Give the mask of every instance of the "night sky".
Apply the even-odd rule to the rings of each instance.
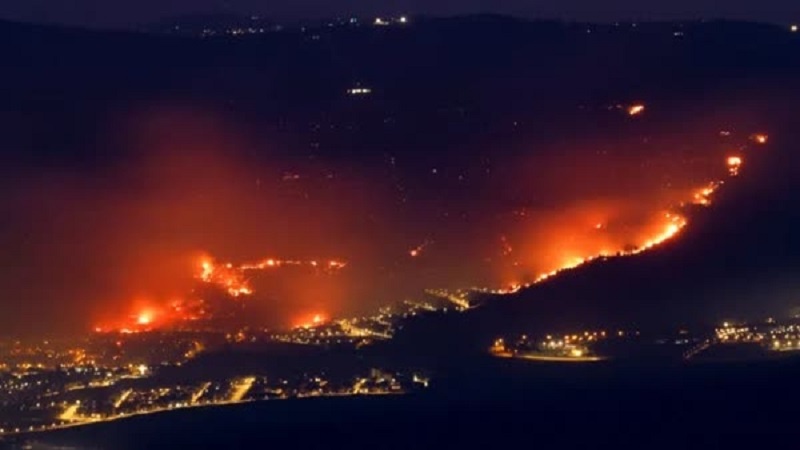
[[[49,22],[98,27],[128,27],[176,15],[216,12],[221,13],[258,14],[284,20],[329,17],[340,15],[367,15],[400,13],[442,15],[481,13],[498,13],[540,18],[560,18],[569,20],[610,21],[630,19],[643,20],[658,20],[712,18],[788,23],[800,17],[800,4],[794,0],[767,0],[759,2],[748,0],[734,0],[723,2],[715,0],[613,0],[601,2],[589,0],[539,1],[511,0],[486,1],[482,0],[397,0],[376,2],[364,0],[298,0],[277,2],[261,0],[118,0],[113,1],[91,0],[4,0],[0,6],[0,18],[34,22]]]

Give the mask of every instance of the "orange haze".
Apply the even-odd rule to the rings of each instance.
[[[117,126],[124,158],[86,176],[49,170],[23,182],[12,208],[31,223],[14,279],[17,295],[51,299],[48,312],[81,317],[82,327],[127,325],[146,330],[187,315],[188,301],[199,280],[222,286],[240,300],[260,305],[258,319],[268,326],[297,326],[364,311],[418,294],[422,288],[491,287],[534,281],[538,276],[598,254],[612,254],[641,247],[675,225],[670,215],[682,203],[706,204],[711,193],[703,191],[734,167],[738,174],[742,160],[727,160],[716,130],[682,131],[679,137],[668,134],[660,145],[656,136],[562,141],[498,160],[485,180],[458,187],[466,200],[443,206],[422,195],[405,203],[398,201],[394,184],[383,170],[354,164],[314,161],[281,153],[280,145],[248,140],[250,131],[211,114],[186,108],[144,109]],[[262,264],[262,268],[241,269],[246,264]]]

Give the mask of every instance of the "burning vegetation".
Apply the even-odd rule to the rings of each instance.
[[[735,155],[728,154],[735,132],[720,137],[717,129],[690,154],[675,154],[671,140],[658,147],[654,136],[629,141],[606,138],[552,145],[492,161],[490,151],[430,164],[392,156],[363,170],[325,160],[312,162],[266,150],[254,160],[241,130],[212,116],[171,109],[140,118],[124,138],[133,142],[127,164],[110,168],[108,178],[88,180],[61,174],[37,183],[37,201],[19,202],[38,239],[30,253],[49,258],[60,270],[42,274],[46,280],[65,280],[57,293],[43,291],[35,295],[59,295],[89,318],[97,331],[137,332],[172,327],[197,327],[248,308],[247,317],[274,328],[315,325],[314,319],[355,315],[413,296],[429,288],[515,291],[597,258],[640,253],[678,235],[691,219],[684,205],[709,206],[724,177],[741,173],[747,145],[740,145]],[[766,135],[744,135],[743,144],[766,145]],[[644,105],[631,105],[628,114],[642,114]],[[34,211],[28,204],[42,205]]]

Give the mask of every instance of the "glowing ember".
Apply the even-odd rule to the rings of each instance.
[[[420,256],[427,246],[431,244],[433,242],[429,241],[426,241],[411,250],[409,250],[409,254],[411,257],[415,257]]]
[[[641,104],[635,104],[628,107],[627,111],[629,116],[635,116],[639,115],[643,113],[645,109],[645,105]]]
[[[513,252],[513,248],[508,241],[507,237],[504,235],[502,236],[501,237],[502,249],[502,253],[505,257],[509,255]]]
[[[767,143],[769,138],[768,135],[764,134],[755,134],[750,138],[757,143],[762,145]]]
[[[729,156],[726,161],[728,168],[730,176],[737,176],[739,172],[740,168],[742,164],[742,158],[738,156]]]
[[[212,276],[214,271],[213,265],[209,260],[205,260],[201,262],[201,267],[202,271],[199,276],[202,280],[206,282],[210,282]]]
[[[707,206],[711,205],[711,197],[718,188],[720,183],[710,183],[709,185],[703,188],[697,190],[693,195],[693,203],[698,205]]]
[[[334,260],[332,260],[328,262],[328,267],[331,269],[340,269],[345,267],[346,263]]]

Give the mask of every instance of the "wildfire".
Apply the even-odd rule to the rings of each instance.
[[[200,262],[200,270],[195,277],[205,283],[213,284],[225,289],[227,293],[233,297],[248,296],[255,292],[246,276],[246,272],[268,270],[281,267],[292,266],[303,266],[322,269],[329,272],[334,272],[344,268],[347,263],[337,260],[331,260],[322,266],[317,260],[302,261],[298,260],[283,260],[271,258],[260,261],[235,265],[231,263],[218,264],[209,258],[203,258]]]
[[[328,319],[326,315],[321,313],[316,313],[308,319],[301,320],[300,322],[295,325],[295,328],[305,328],[307,329],[317,327],[324,324],[328,322]]]
[[[328,268],[336,270],[344,268],[346,265],[346,263],[334,260],[332,260],[328,262]]]
[[[678,214],[668,212],[663,215],[665,222],[661,231],[646,240],[634,249],[626,251],[621,251],[614,253],[602,251],[595,255],[586,257],[571,257],[566,259],[560,267],[549,272],[538,275],[532,283],[525,284],[513,283],[507,288],[499,289],[492,292],[499,294],[512,294],[522,289],[545,281],[565,271],[571,270],[583,265],[601,258],[616,256],[629,256],[641,253],[661,244],[677,235],[686,226],[687,222],[686,218]]]
[[[348,263],[337,260],[331,260],[323,265],[319,261],[315,260],[301,261],[303,260],[283,260],[270,258],[261,261],[250,263],[244,263],[239,266],[230,266],[234,269],[242,272],[249,271],[259,271],[288,266],[305,266],[313,268],[317,268],[322,267],[328,270],[334,271],[339,270],[345,267]]]
[[[298,260],[266,259],[262,261],[237,265],[230,263],[219,263],[209,256],[198,259],[194,278],[200,282],[218,287],[234,298],[246,297],[255,293],[246,272],[278,269],[287,266],[312,267],[316,272],[333,273],[346,267],[347,263],[337,259],[333,259],[323,263],[316,260],[302,261]],[[112,324],[97,325],[93,328],[96,333],[117,332],[127,334],[136,333],[162,327],[188,323],[207,317],[209,313],[203,300],[196,298],[191,300],[173,299],[168,302],[160,302],[149,299],[146,308],[137,310],[125,320]],[[308,322],[309,326],[315,326],[323,323],[327,320],[324,315],[317,314]]]
[[[732,176],[737,176],[743,161],[740,156],[729,156],[726,161],[729,173]]]
[[[592,212],[580,216],[577,221],[572,221],[572,215],[565,214],[569,219],[562,234],[552,234],[560,240],[552,244],[557,250],[537,253],[537,265],[539,255],[544,254],[546,259],[532,271],[513,274],[503,279],[502,288],[491,292],[503,294],[513,293],[599,259],[636,255],[658,246],[680,234],[688,224],[688,215],[677,206],[690,204],[708,207],[723,181],[715,181],[679,192],[682,197],[672,205],[651,206],[650,212],[660,211],[643,218],[647,224],[646,233],[620,235],[622,229],[630,230],[630,224],[602,208],[592,208]],[[257,272],[266,272],[296,267],[316,273],[334,273],[347,267],[348,262],[338,259],[284,259],[273,257],[243,263],[219,262],[209,255],[194,261],[194,278],[200,282],[219,288],[233,298],[245,298],[256,293],[250,278]],[[175,302],[168,308],[166,302],[147,302],[147,309],[134,309],[135,313],[127,315],[125,321],[114,327],[97,327],[96,331],[117,331],[134,333],[205,317],[203,307],[209,312],[208,304],[199,306],[192,300]],[[495,234],[493,247],[507,257],[500,262],[495,258],[490,264],[519,267],[529,249],[514,241],[515,235],[501,235],[499,251]],[[738,176],[742,167],[745,148],[716,162],[721,173],[723,160],[729,176]],[[295,327],[310,328],[321,326],[330,320],[323,314],[317,313],[292,322]],[[428,239],[407,250],[409,258],[419,258],[435,241]],[[621,105],[617,105],[618,114],[626,110],[631,117],[642,114],[646,107],[642,104],[633,104],[626,109]],[[752,144],[766,144],[768,136],[754,133],[750,138]],[[579,228],[572,242],[561,239],[566,234]],[[525,217],[525,210],[513,214]],[[544,226],[545,234],[550,229]],[[510,261],[512,253],[515,261]]]
[[[138,325],[148,325],[152,323],[153,319],[152,314],[148,311],[143,311],[137,316],[136,321]]]
[[[705,206],[709,206],[711,203],[710,197],[715,193],[719,186],[719,183],[713,182],[707,186],[702,188],[695,191],[693,195],[693,203],[699,205]]]
[[[200,271],[195,277],[205,283],[214,284],[225,289],[230,296],[235,297],[239,297],[245,295],[251,295],[253,291],[244,275],[243,271],[229,263],[227,264],[217,264],[209,258],[203,258],[200,262]]]
[[[646,241],[641,246],[634,250],[627,252],[622,252],[621,255],[633,255],[638,254],[657,246],[670,239],[676,235],[686,226],[687,222],[686,218],[680,215],[671,213],[665,213],[665,217],[668,222],[664,227],[662,231]]]
[[[497,294],[512,294],[523,288],[543,282],[555,276],[564,271],[570,270],[600,258],[612,256],[629,256],[639,254],[651,249],[675,237],[686,227],[688,220],[682,215],[675,212],[663,212],[664,223],[657,233],[643,241],[634,249],[616,252],[615,255],[608,252],[602,251],[595,255],[587,257],[575,257],[566,259],[558,268],[541,274],[531,283],[523,285],[514,283],[510,287],[491,291]],[[710,184],[693,191],[691,203],[703,206],[709,206],[713,195],[723,182],[710,182]],[[729,176],[737,176],[742,165],[743,161],[742,157],[733,155],[726,159]],[[751,138],[760,145],[767,142],[767,135],[755,135]],[[641,109],[632,107],[628,110],[632,116],[639,113],[644,109],[643,105]],[[593,227],[599,231],[604,228],[604,223],[598,223]]]

